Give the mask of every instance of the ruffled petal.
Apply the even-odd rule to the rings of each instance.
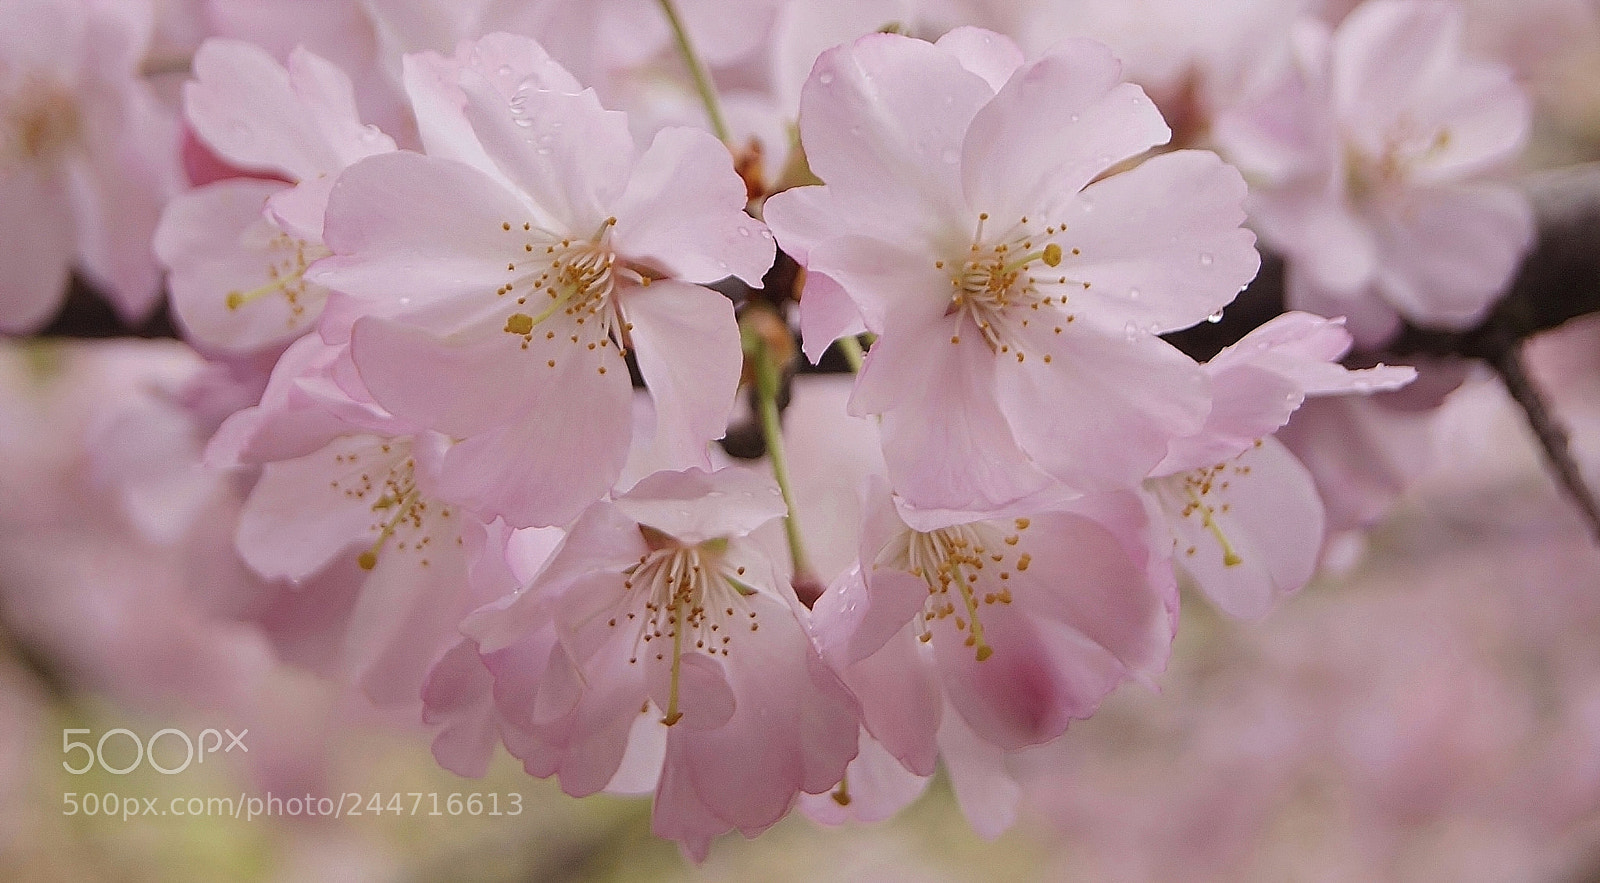
[[[758,285],[774,258],[775,247],[770,230],[744,212],[747,197],[745,185],[735,172],[727,148],[713,136],[698,130],[674,127],[661,130],[635,164],[626,189],[613,207],[617,222],[612,233],[619,255],[686,281],[707,283],[733,275],[752,285]]]

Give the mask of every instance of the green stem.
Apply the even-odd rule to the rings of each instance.
[[[839,339],[838,343],[840,350],[853,373],[860,374],[864,359],[864,351],[859,337],[852,335],[848,335]]]
[[[708,116],[713,134],[726,144],[732,140],[726,123],[722,115],[716,91],[704,66],[692,45],[686,30],[671,0],[658,0],[673,32],[678,50],[688,68]]]
[[[761,344],[756,355],[757,367],[757,391],[759,403],[759,415],[768,457],[786,507],[785,528],[796,580],[810,576],[811,571],[802,541],[796,505],[783,444],[780,415],[777,403],[778,393],[781,382],[781,371],[766,346]]]

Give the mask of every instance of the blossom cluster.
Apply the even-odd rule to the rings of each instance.
[[[1191,28],[1191,3],[1149,3],[1168,33],[1151,45],[1118,40],[1118,19],[1042,0],[993,11],[978,3],[524,1],[323,3],[310,27],[223,0],[195,12],[97,0],[2,0],[6,20],[33,23],[0,40],[1,329],[29,332],[48,321],[75,266],[131,320],[149,314],[164,284],[184,336],[230,376],[204,459],[250,483],[233,540],[269,610],[281,645],[321,633],[334,669],[374,702],[406,706],[434,729],[439,764],[480,776],[499,745],[571,794],[654,794],[654,829],[702,859],[717,834],[763,832],[797,806],[822,821],[886,818],[915,798],[941,762],[973,827],[993,836],[1010,824],[1018,790],[1008,768],[1016,752],[1053,741],[1125,680],[1154,684],[1167,664],[1184,582],[1231,615],[1256,618],[1310,580],[1330,530],[1322,475],[1276,437],[1308,400],[1396,390],[1417,376],[1411,368],[1342,366],[1353,343],[1379,346],[1407,322],[1462,329],[1484,315],[1533,238],[1531,211],[1517,191],[1486,178],[1527,138],[1528,104],[1504,68],[1463,57],[1460,9],[1434,0],[1369,0],[1342,18],[1310,5],[1204,3],[1206,28]],[[817,462],[852,473],[834,526],[804,521],[795,486],[822,477],[787,470],[777,402],[791,325],[813,362],[833,348],[860,361],[848,402],[826,431],[862,444]],[[1259,271],[1256,235],[1290,261],[1290,311],[1201,363],[1162,337],[1218,318]],[[733,463],[717,445],[737,412],[749,389],[772,464]],[[162,84],[145,72],[164,50],[193,60]]]

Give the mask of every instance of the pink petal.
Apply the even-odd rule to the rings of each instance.
[[[508,100],[523,86],[577,95],[584,87],[534,40],[511,33],[490,33],[474,42],[461,44],[453,57],[445,58],[430,52],[404,56],[402,76],[426,154],[465,163],[503,180],[464,116],[466,96],[459,84],[466,69],[486,79],[496,92]]]
[[[1334,34],[1332,48],[1332,84],[1335,106],[1348,134],[1371,155],[1378,156],[1387,146],[1384,141],[1423,94],[1449,76],[1459,59],[1463,21],[1460,8],[1448,3],[1382,0],[1364,4],[1347,16]]]
[[[863,726],[909,771],[924,776],[934,773],[938,750],[936,738],[944,708],[943,692],[929,657],[925,654],[912,623],[906,622],[899,631],[869,656],[840,670],[845,682],[862,703]],[[890,574],[878,573],[875,582]],[[923,583],[923,599],[928,594]]]
[[[372,508],[373,499],[360,498],[329,486],[331,481],[339,481],[343,487],[359,487],[361,472],[386,471],[385,463],[392,458],[380,451],[384,441],[367,435],[340,440],[312,455],[266,465],[241,514],[237,542],[241,556],[262,578],[306,579],[356,543],[371,542],[371,527],[381,519]],[[347,466],[339,457],[354,456],[358,459]]]
[[[292,274],[296,252],[304,255],[307,245],[277,245],[281,232],[262,215],[265,203],[273,195],[288,189],[284,183],[251,179],[232,179],[192,190],[174,199],[168,206],[154,240],[155,251],[170,271],[169,284],[174,309],[187,334],[202,345],[236,351],[255,351],[304,334],[320,314],[327,290],[308,282],[289,281],[279,289],[230,308],[230,293],[254,291],[271,283],[270,270],[281,273],[286,259]]]
[[[666,763],[669,776],[677,763],[685,765],[699,799],[718,816],[750,836],[777,822],[788,810],[797,791],[821,792],[837,782],[857,749],[858,722],[853,698],[816,656],[794,615],[776,602],[757,595],[749,599],[760,614],[760,639],[743,642],[725,665],[739,705],[728,724],[715,731],[673,732],[670,736]]]
[[[1021,789],[1005,768],[1005,752],[978,736],[955,714],[946,714],[939,735],[940,747],[956,798],[964,816],[980,836],[992,839],[997,837],[1015,822],[1017,804]]]
[[[1028,569],[1013,571],[1009,580],[1019,615],[1052,619],[1083,635],[1119,661],[1130,672],[1138,672],[1150,680],[1164,670],[1172,642],[1172,629],[1167,614],[1167,598],[1145,581],[1143,553],[1135,559],[1110,530],[1090,518],[1068,513],[1046,513],[1033,516],[1015,549],[1031,555]]]
[[[935,636],[932,644],[948,699],[961,718],[980,738],[1004,749],[1014,749],[1043,743],[1060,735],[1072,720],[1086,718],[1097,709],[1102,698],[1129,676],[1129,669],[1108,650],[1069,625],[1052,619],[1027,617],[1013,610],[986,606],[983,621],[985,637],[994,652],[981,662],[970,647],[964,646],[953,627]]]
[[[1319,287],[1348,296],[1371,282],[1378,270],[1379,244],[1371,228],[1340,199],[1331,197],[1323,188],[1311,187],[1259,192],[1252,195],[1251,212],[1253,220],[1268,243],[1287,252],[1293,260],[1291,268]]]
[[[507,338],[477,336],[464,340],[442,340],[420,329],[384,318],[371,317],[359,320],[354,327],[349,352],[367,388],[381,405],[398,415],[461,438],[504,424],[507,410],[526,404],[531,386],[550,379],[544,364],[535,364]]]
[[[996,366],[993,355],[978,335],[965,335],[959,344],[950,344],[948,336],[897,334],[892,327],[871,347],[851,403],[851,413],[864,414],[884,410],[881,431],[890,480],[896,492],[918,507],[969,510],[993,509],[1044,488],[1048,479],[1026,456],[995,395]],[[1040,400],[1028,403],[1030,416],[1040,411]]]
[[[457,625],[470,607],[466,584],[466,565],[454,529],[460,518],[446,522],[452,530],[433,530],[431,550],[384,548],[351,616],[352,628],[347,643],[347,653],[365,695],[377,704],[414,706],[418,702],[429,671],[460,638]]]
[[[498,718],[493,705],[493,678],[479,657],[476,646],[468,639],[456,644],[430,671],[422,692],[424,705],[423,722],[439,729],[432,743],[432,753],[439,765],[458,775],[475,778],[484,776],[499,740]]]
[[[332,153],[335,164],[319,170],[331,174],[369,155],[396,150],[394,141],[375,127],[361,124],[356,104],[354,88],[348,76],[338,66],[300,46],[289,54],[287,68],[290,84],[303,107],[302,116],[314,124],[316,134]]]
[[[625,372],[617,371],[599,378],[576,369],[556,382],[548,384],[535,401],[509,424],[479,433],[456,444],[446,455],[439,482],[445,496],[487,516],[500,516],[516,527],[562,525],[574,519],[584,507],[603,496],[619,475],[626,458],[631,430],[631,392]]]
[[[368,157],[343,172],[330,195],[325,224],[325,241],[336,256],[319,262],[307,276],[322,285],[386,307],[391,311],[474,295],[492,304],[493,294],[506,279],[506,262],[517,259],[517,245],[503,238],[503,223],[519,227],[529,216],[522,202],[480,172],[461,164],[403,152]]]
[[[1217,606],[1232,616],[1254,619],[1265,615],[1280,595],[1297,590],[1311,578],[1321,549],[1324,519],[1323,506],[1309,473],[1276,439],[1268,438],[1227,464],[1203,500],[1217,510],[1212,519],[1238,559],[1236,564],[1229,565],[1222,546],[1198,513],[1186,518],[1168,515],[1177,541],[1175,559]]]
[[[1242,364],[1214,373],[1212,407],[1203,429],[1195,435],[1173,440],[1165,459],[1153,470],[1153,474],[1166,475],[1204,467],[1236,456],[1252,446],[1256,440],[1275,432],[1285,424],[1304,400],[1305,391],[1295,380],[1265,368],[1250,364]],[[1342,366],[1334,365],[1337,370],[1343,371]]]
[[[950,275],[937,266],[930,252],[908,250],[885,241],[858,235],[840,235],[822,242],[810,252],[809,271],[827,276],[846,291],[859,310],[867,328],[881,333],[891,315],[909,330],[920,330],[944,316],[950,303]]]
[[[972,120],[960,157],[966,203],[1008,224],[1027,215],[1048,217],[1065,207],[1064,200],[1113,165],[1167,141],[1171,135],[1158,110],[1138,86],[1122,83],[1121,66],[1103,45],[1079,39],[1063,44],[1050,54],[1017,71],[995,97]]]
[[[1509,69],[1495,65],[1464,64],[1458,67],[1424,106],[1415,110],[1420,126],[1437,126],[1439,131],[1447,136],[1442,143],[1437,141],[1418,160],[1412,171],[1412,180],[1423,185],[1455,180],[1485,171],[1514,158],[1526,143],[1531,125],[1532,108],[1528,95],[1513,79]]]
[[[120,317],[131,324],[141,322],[155,306],[161,294],[161,271],[150,244],[166,201],[179,190],[181,174],[176,155],[181,140],[175,123],[152,95],[140,90],[130,90],[121,97],[123,126],[113,134],[89,138],[86,157],[70,166],[71,197],[78,238],[77,246],[80,268],[105,293]]]
[[[1526,197],[1509,186],[1485,185],[1417,189],[1383,214],[1385,264],[1379,282],[1387,298],[1411,320],[1427,327],[1468,328],[1482,317],[1503,290],[1534,238],[1534,217]]]
[[[722,663],[701,652],[688,648],[678,656],[676,684],[672,682],[672,664],[670,659],[656,662],[647,666],[650,696],[659,710],[674,707],[684,716],[673,724],[694,731],[716,729],[727,723],[735,711],[735,696],[725,674]],[[669,704],[675,686],[677,702],[675,706]]]
[[[613,504],[635,522],[658,529],[686,545],[694,545],[715,539],[745,536],[763,524],[783,515],[786,509],[777,487],[767,475],[752,469],[729,467],[709,473],[699,469],[681,471],[660,471],[643,478]]]
[[[802,186],[772,194],[763,204],[763,216],[783,250],[803,266],[810,265],[809,252],[819,243],[838,234],[838,216],[842,213],[833,204],[831,189],[823,186]]]
[[[950,30],[936,41],[936,47],[955,55],[965,69],[982,77],[994,92],[1000,91],[1012,75],[1024,62],[1023,52],[1013,41],[1003,35],[981,28],[966,26]]]
[[[656,406],[656,449],[671,466],[708,466],[707,443],[726,434],[728,419],[734,404],[743,359],[739,331],[731,300],[716,291],[663,278],[647,286],[628,286],[619,296],[625,321],[632,325],[627,334],[636,355],[638,366]]]
[[[52,317],[64,300],[74,251],[74,224],[66,194],[60,184],[31,166],[20,166],[0,176],[0,237],[6,244],[0,251],[0,332],[25,333],[41,327]]]
[[[617,219],[613,232],[618,254],[689,282],[712,282],[732,275],[756,286],[773,261],[775,248],[770,230],[744,212],[747,196],[745,185],[735,172],[727,148],[709,134],[693,129],[673,127],[661,130],[635,164],[626,189],[612,208]]]
[[[892,34],[874,34],[821,54],[802,93],[800,112],[802,138],[811,170],[829,185],[844,210],[858,217],[859,229],[881,230],[888,241],[933,240],[952,224],[971,224],[959,177],[962,139],[977,111],[993,94],[987,83],[961,66],[956,56],[930,44]],[[930,106],[929,95],[940,96],[938,106]]]
[[[868,823],[886,820],[896,815],[923,794],[932,777],[915,775],[903,765],[879,742],[863,731],[860,746],[860,752],[846,770],[849,805],[840,805],[833,793],[813,795],[801,793],[798,806],[807,817],[824,825],[840,825],[852,822]]]
[[[1133,322],[1142,330],[1161,333],[1193,325],[1229,304],[1260,268],[1254,234],[1238,226],[1244,221],[1245,184],[1238,172],[1207,151],[1180,151],[1157,156],[1126,172],[1112,175],[1089,186],[1067,211],[1066,232],[1057,238],[1068,255],[1058,270],[1072,280],[1090,284],[1081,292],[1068,285],[1068,300],[1117,322]]]
[[[215,153],[240,168],[283,173],[293,182],[315,177],[320,173],[337,171],[343,164],[317,128],[317,124],[291,86],[289,72],[262,48],[242,41],[214,38],[207,40],[194,55],[193,67],[196,79],[184,86],[185,107],[190,126]]]
[[[803,351],[813,364],[818,363],[833,342],[843,337],[860,335],[866,331],[866,325],[859,310],[846,291],[830,277],[818,271],[807,272],[803,294],[799,307],[799,319]]]
[[[627,182],[634,157],[634,148],[624,113],[605,110],[592,90],[573,94],[530,88],[521,88],[509,101],[483,77],[470,71],[463,75],[462,87],[467,96],[465,114],[488,156],[507,179],[530,198],[537,224],[553,232],[582,236],[597,234]]]
[[[1025,361],[1002,357],[994,370],[997,403],[1022,447],[1043,470],[1080,491],[1122,489],[1142,479],[1164,457],[1169,440],[1195,433],[1203,424],[1210,402],[1208,378],[1196,363],[1160,339],[1140,333],[1116,334],[1081,321],[1061,324],[1062,334],[1040,322],[1020,330]]]

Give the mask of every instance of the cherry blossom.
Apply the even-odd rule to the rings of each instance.
[[[1301,588],[1315,570],[1324,534],[1324,507],[1310,472],[1273,436],[1307,397],[1370,393],[1396,389],[1416,378],[1413,368],[1381,366],[1351,372],[1337,363],[1353,343],[1342,323],[1302,313],[1288,313],[1271,320],[1213,358],[1204,367],[1213,378],[1214,404],[1204,430],[1195,436],[1174,441],[1168,456],[1144,485],[1158,503],[1173,534],[1173,559],[1223,611],[1242,617],[1262,617],[1277,597]]]
[[[1479,320],[1505,285],[1533,238],[1533,217],[1526,198],[1511,187],[1482,177],[1517,156],[1528,136],[1530,104],[1505,67],[1462,57],[1462,14],[1456,5],[1430,0],[1373,0],[1354,10],[1334,32],[1313,19],[1302,22],[1295,34],[1293,58],[1270,89],[1217,120],[1216,136],[1225,153],[1253,178],[1251,219],[1266,241],[1289,258],[1289,306],[1349,318],[1351,331],[1362,347],[1380,346],[1397,331],[1401,318],[1428,327],[1465,328]]]
[[[1010,800],[992,801],[994,788],[1016,793],[1003,771],[1004,753],[1058,738],[1071,720],[1090,716],[1106,694],[1130,677],[1149,682],[1163,669],[1175,628],[1176,590],[1169,567],[1163,572],[1144,538],[1149,525],[1137,497],[1124,493],[1080,501],[1073,509],[948,525],[931,530],[913,529],[901,519],[880,479],[870,499],[862,533],[860,565],[836,579],[816,605],[817,632],[824,655],[861,699],[864,727],[911,773],[927,777],[942,754],[974,826],[993,837],[1010,823]]]
[[[185,88],[188,119],[199,137],[221,158],[239,168],[280,179],[228,178],[185,193],[171,202],[155,235],[155,249],[169,270],[173,304],[188,333],[201,345],[239,351],[263,349],[305,333],[318,320],[328,292],[304,277],[309,265],[329,253],[322,241],[323,212],[335,175],[359,158],[395,149],[392,139],[358,120],[349,77],[324,59],[300,48],[290,55],[287,69],[251,43],[212,39],[201,46],[193,62],[197,79]]]
[[[804,610],[753,532],[785,512],[778,490],[769,480],[735,467],[714,472],[656,472],[613,501],[594,504],[578,519],[548,564],[520,595],[475,614],[468,626],[495,677],[497,698],[508,732],[506,743],[533,775],[559,775],[564,790],[577,796],[598,791],[655,792],[654,831],[680,841],[691,857],[704,858],[712,836],[734,828],[752,837],[787,814],[800,792],[821,793],[835,786],[856,751],[857,705],[811,644]]]
[[[534,43],[502,35],[468,47],[453,81],[414,89],[425,139],[433,156],[399,153],[365,159],[342,174],[329,203],[326,240],[335,254],[314,267],[310,278],[355,297],[369,314],[352,324],[352,357],[377,401],[392,412],[461,439],[442,460],[441,489],[464,505],[520,526],[565,524],[616,480],[628,448],[631,404],[624,350],[633,350],[657,405],[657,437],[680,465],[705,464],[705,442],[723,435],[742,361],[731,301],[697,284],[733,275],[755,283],[771,262],[774,246],[763,225],[744,214],[745,190],[724,148],[704,132],[664,129],[643,153],[636,153],[622,114],[604,109]]]
[[[1076,490],[1111,489],[1139,481],[1163,455],[1168,440],[1197,431],[1208,409],[1207,379],[1199,367],[1155,335],[1201,321],[1227,304],[1258,268],[1252,234],[1240,228],[1244,187],[1237,173],[1208,152],[1182,151],[1155,157],[1125,172],[1105,173],[1167,139],[1169,130],[1140,88],[1120,82],[1119,64],[1100,45],[1077,40],[1027,65],[1011,42],[993,33],[959,28],[932,44],[890,34],[871,35],[822,55],[801,98],[801,135],[812,170],[826,183],[772,196],[765,212],[785,249],[810,269],[801,320],[811,348],[862,326],[878,334],[852,400],[853,413],[882,414],[883,442],[894,490],[917,507],[981,511],[1017,500],[1059,481]]]
[[[164,201],[179,187],[178,128],[137,73],[151,26],[151,10],[148,2],[99,0],[8,0],[0,5],[0,19],[7,23],[0,41],[0,237],[7,245],[0,253],[0,331],[33,331],[45,323],[62,303],[74,265],[109,296],[119,315],[129,320],[141,320],[154,308],[160,293],[160,275],[149,242]]]

